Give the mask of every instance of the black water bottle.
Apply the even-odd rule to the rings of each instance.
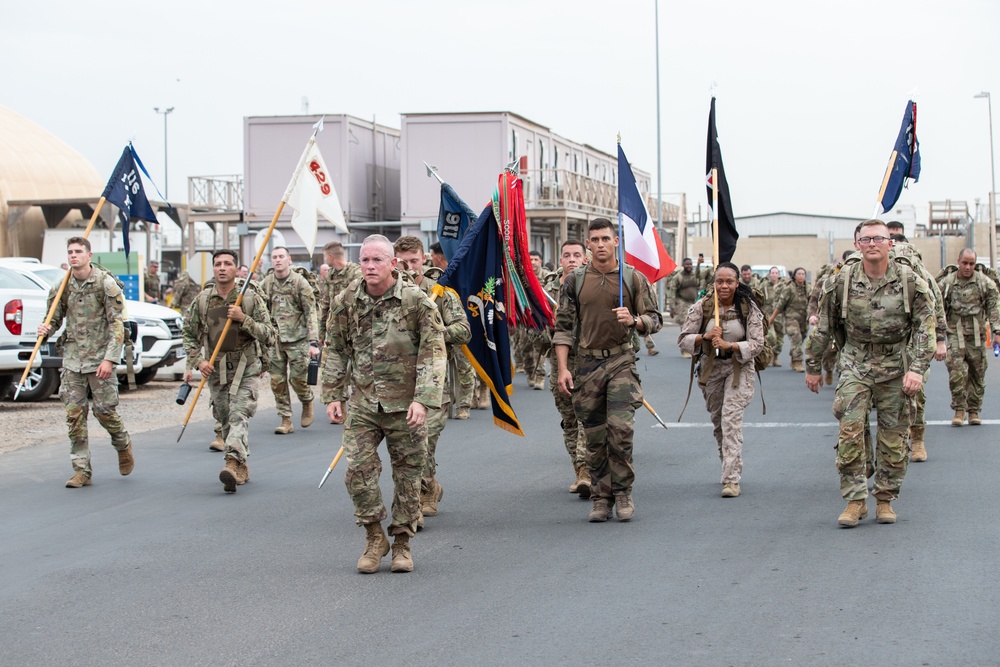
[[[191,386],[188,382],[184,382],[180,385],[176,401],[178,405],[184,405],[191,391]]]
[[[318,381],[319,369],[321,357],[321,352],[320,355],[310,359],[308,367],[307,382],[309,386],[316,386]]]

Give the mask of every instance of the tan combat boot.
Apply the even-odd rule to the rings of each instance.
[[[880,524],[892,524],[896,522],[896,515],[890,504],[890,501],[878,499],[877,501],[876,514],[876,521]]]
[[[738,497],[741,492],[740,485],[737,483],[726,483],[723,487],[721,495],[723,497],[729,498],[734,497]]]
[[[212,442],[210,443],[209,448],[211,451],[224,452],[225,450],[225,441],[220,435],[216,435]]]
[[[225,493],[235,493],[239,482],[240,475],[239,470],[240,462],[233,457],[227,457],[224,468],[219,472],[219,480],[223,485]]]
[[[659,350],[655,348],[648,348],[647,351],[648,356],[656,356],[659,354]]]
[[[779,361],[777,356],[776,354],[773,358],[772,363],[772,367],[782,367],[782,365]]]
[[[598,498],[594,500],[594,504],[592,509],[589,513],[588,518],[588,522],[606,522],[611,516],[612,512],[610,500],[606,498]]]
[[[617,494],[615,498],[615,511],[618,521],[623,522],[630,521],[634,515],[634,503],[630,495],[624,493],[620,494]]]
[[[801,360],[793,360],[791,363],[791,370],[802,373],[805,369],[804,368]]]
[[[246,461],[238,461],[236,469],[236,481],[237,485],[244,485],[249,480],[250,476],[249,470]]]
[[[401,533],[396,535],[392,546],[392,559],[390,568],[392,572],[412,572],[414,568],[409,541],[411,537],[406,533]]]
[[[122,476],[126,476],[130,474],[134,467],[134,460],[131,440],[125,450],[118,451],[119,471]]]
[[[581,463],[577,469],[577,477],[574,485],[576,488],[571,490],[579,495],[581,499],[589,499],[592,491],[590,474],[586,463]]]
[[[365,551],[358,561],[357,568],[360,573],[370,574],[379,571],[381,560],[390,550],[388,539],[380,523],[365,524],[366,534],[366,538]]]
[[[923,462],[927,460],[927,454],[924,441],[925,426],[911,426],[910,431],[911,451],[910,462]]]
[[[470,416],[470,409],[467,407],[460,407],[456,409],[455,419],[460,420],[468,420]]]
[[[950,424],[955,427],[962,427],[965,420],[965,410],[956,410],[953,418]]]
[[[978,412],[974,412],[970,411],[968,414],[968,421],[969,425],[981,425],[981,420]]]
[[[424,516],[431,517],[436,516],[438,509],[438,503],[443,497],[443,489],[436,479],[432,479],[429,489],[427,493],[421,493],[421,511]]]
[[[857,525],[859,521],[867,517],[867,504],[866,500],[851,500],[848,504],[845,510],[838,518],[838,524],[842,527],[853,527]]]
[[[294,430],[290,417],[282,417],[281,424],[275,428],[274,433],[283,435],[292,433]]]
[[[81,471],[77,471],[71,479],[65,483],[66,488],[80,488],[85,486],[89,486],[92,484],[91,477]]]
[[[314,422],[314,405],[311,401],[307,403],[303,403],[300,424],[302,428],[307,428]]]
[[[824,381],[826,385],[830,386],[834,386],[834,376],[832,370],[827,370],[825,373]]]

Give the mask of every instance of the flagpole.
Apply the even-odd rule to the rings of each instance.
[[[712,171],[713,201],[713,256],[716,273],[718,269],[720,256],[719,235],[718,196],[718,168],[713,166]],[[715,325],[720,327],[719,312],[719,304],[717,291],[713,290],[714,302],[714,309]]]
[[[322,119],[314,126],[314,130],[298,162],[290,182],[266,232],[260,243],[257,253],[250,268],[248,277],[240,290],[234,305],[239,308],[251,282],[250,278],[256,270],[285,205],[293,190],[304,166],[307,155],[316,141],[316,136],[322,128]],[[180,442],[192,415],[198,400],[207,381],[208,376],[203,375],[195,393],[184,420],[177,442]],[[213,367],[233,321],[227,318],[224,326],[209,361]]]
[[[46,317],[43,323],[47,327],[54,316],[56,308],[60,303],[72,271],[71,269],[66,271],[55,296],[50,306]],[[30,372],[34,360],[41,346],[42,342],[46,336],[38,336],[32,352],[29,358],[25,369],[16,387],[14,398],[15,402]],[[106,200],[105,196],[101,196],[97,205],[82,236],[87,239],[93,228]]]
[[[621,211],[621,180],[619,177],[618,182],[618,224],[619,246],[619,308],[623,307],[623,296],[624,292],[623,281],[625,250],[625,237],[623,227],[623,215]],[[617,136],[617,142],[619,149],[619,159],[621,159],[621,148],[620,150],[621,137],[619,132]]]
[[[897,155],[897,151],[893,150],[891,154],[877,198],[875,208],[872,215],[872,219],[877,219],[881,214],[885,212],[881,203],[887,187]]]

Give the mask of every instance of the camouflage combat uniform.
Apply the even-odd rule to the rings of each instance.
[[[560,424],[562,431],[565,448],[576,471],[586,465],[586,439],[582,424],[577,417],[573,405],[573,401],[571,397],[565,395],[559,390],[557,382],[551,381],[550,387],[556,406],[561,418]],[[543,286],[554,299],[559,300],[562,274],[562,267],[548,275]],[[576,354],[575,349],[571,347],[568,354],[568,367],[575,377],[576,361]],[[550,346],[550,362],[553,369],[558,369],[554,346]]]
[[[969,279],[963,280],[956,271],[942,277],[939,283],[943,297],[943,303],[947,319],[948,354],[946,363],[949,374],[949,384],[952,410],[979,414],[981,411],[986,383],[987,358],[986,341],[986,323],[989,322],[994,336],[1000,335],[1000,318],[998,314],[998,291],[993,281],[977,269]]]
[[[161,288],[159,274],[153,275],[147,271],[144,275],[144,289],[145,295],[156,300],[157,304],[161,299]]]
[[[873,493],[882,502],[896,499],[907,468],[909,430],[915,409],[915,399],[903,393],[903,377],[907,371],[924,374],[934,353],[934,312],[930,286],[911,269],[890,260],[886,274],[874,284],[865,274],[862,262],[847,263],[837,279],[826,283],[820,302],[819,322],[807,341],[806,364],[809,375],[820,375],[822,357],[832,337],[844,337],[840,360],[840,373],[833,410],[840,423],[837,451],[837,466],[841,479],[841,492],[844,499],[850,501],[864,500],[868,495],[864,427],[872,407],[876,408],[878,423]],[[845,281],[848,286],[847,306],[843,305]]]
[[[414,401],[430,409],[441,408],[446,362],[443,322],[436,306],[414,285],[397,277],[387,292],[378,297],[370,296],[362,279],[332,301],[327,333],[329,345],[324,360],[322,402],[346,401],[348,384],[354,387],[344,429],[343,444],[348,463],[345,482],[354,504],[356,521],[360,525],[380,523],[387,515],[378,482],[382,466],[376,447],[385,438],[391,462],[394,488],[390,534],[414,535],[420,513],[419,494],[427,453],[427,425],[410,428],[405,418],[410,405]]]
[[[772,283],[768,277],[762,283],[761,291],[764,297],[763,310],[766,316],[770,316],[774,309],[783,287],[783,282],[779,279],[776,283]],[[784,317],[779,313],[775,318],[769,329],[768,335],[774,354],[774,361],[772,365],[777,366],[784,340]]]
[[[738,344],[738,352],[715,354],[708,340],[696,348],[696,338],[715,326],[714,317],[709,314],[709,321],[703,324],[705,309],[713,309],[713,303],[707,297],[697,301],[688,313],[678,338],[679,347],[690,355],[701,355],[698,363],[699,381],[714,428],[714,434],[722,467],[721,484],[740,484],[743,465],[742,458],[744,411],[753,398],[755,377],[754,358],[765,346],[762,310],[755,304],[750,305],[746,328],[741,321],[735,303],[720,314],[724,340]]]
[[[331,266],[325,280],[320,280],[319,314],[318,326],[319,330],[319,340],[326,341],[327,322],[333,299],[353,281],[362,279],[362,274],[360,268],[357,264],[348,261],[343,269],[336,269]]]
[[[184,314],[188,312],[190,306],[194,301],[201,289],[199,285],[195,282],[187,272],[182,271],[175,282],[173,288],[173,293],[172,308]]]
[[[546,375],[545,360],[551,347],[551,338],[549,332],[545,329],[539,329],[522,326],[518,326],[517,343],[519,347],[518,357],[526,375],[529,387],[536,389],[543,389]],[[540,283],[544,282],[546,273],[543,269],[535,273]]]
[[[260,285],[269,311],[277,327],[277,342],[273,349],[269,369],[271,389],[274,393],[278,416],[290,419],[292,414],[289,383],[303,405],[311,405],[314,399],[312,388],[307,383],[309,356],[309,344],[319,340],[316,306],[312,289],[307,280],[293,270],[285,279],[279,279],[274,272],[267,274]]]
[[[690,272],[686,272],[682,267],[669,276],[666,286],[666,299],[671,304],[673,319],[680,324],[684,321],[688,310],[698,298],[699,292],[702,288],[703,275],[699,269],[694,269]]]
[[[829,278],[836,275],[840,270],[842,263],[822,265],[809,295],[807,310],[809,318],[819,315],[819,299],[824,285]],[[835,342],[831,342],[823,356],[821,366],[830,378],[836,367],[838,354]]]
[[[92,271],[86,280],[80,281],[71,274],[50,324],[54,332],[66,320],[66,328],[60,340],[63,357],[59,395],[64,404],[71,448],[71,460],[74,471],[90,478],[92,474],[87,425],[89,388],[92,395],[93,413],[103,428],[109,433],[113,447],[121,453],[128,449],[131,439],[116,408],[119,402],[117,377],[113,368],[110,378],[103,380],[98,378],[96,372],[100,364],[106,360],[117,366],[120,361],[125,336],[123,322],[124,296],[117,282],[111,275],[92,265]],[[49,308],[59,287],[53,287],[48,296]]]
[[[458,357],[465,357],[460,348],[471,340],[471,328],[458,296],[452,290],[445,290],[444,295],[434,301],[444,326],[444,339],[448,361],[440,408],[428,408],[426,417],[427,435],[427,457],[422,479],[421,488],[422,494],[436,493],[436,447],[441,433],[445,427],[449,410],[449,404],[454,400],[450,393],[451,374],[457,367],[454,363]],[[425,276],[419,286],[429,298],[431,288],[435,283],[434,279]]]
[[[449,391],[452,384],[450,375],[454,368],[456,372],[457,390],[457,397],[451,397],[449,392],[448,400],[454,402],[457,414],[462,415],[470,409],[474,401],[477,383],[477,375],[470,362],[461,350],[461,346],[468,340],[453,345],[449,344],[448,363],[449,373],[447,387]],[[434,285],[443,273],[440,268],[432,266],[425,266],[423,274],[424,280],[421,285],[425,289],[425,293]],[[447,318],[445,318],[446,327],[448,326]]]
[[[602,274],[593,264],[588,264],[566,277],[560,296],[553,345],[564,345],[577,351],[573,401],[576,413],[583,425],[587,440],[587,463],[591,477],[591,491],[593,499],[608,501],[618,496],[630,498],[634,480],[633,456],[634,412],[643,402],[640,380],[636,368],[636,353],[632,340],[635,329],[619,324],[612,310],[619,305],[619,269]],[[639,272],[633,271],[633,289],[625,289],[624,304],[643,324],[644,330],[653,333],[660,330],[662,322],[649,281]],[[583,278],[578,304],[576,282],[577,271]]]
[[[245,463],[249,454],[248,431],[249,419],[255,415],[259,393],[259,380],[264,370],[261,360],[261,350],[275,346],[276,335],[264,299],[254,288],[249,288],[240,304],[246,318],[242,324],[232,323],[214,366],[215,370],[208,378],[207,384],[211,392],[213,413],[216,423],[221,426],[220,436],[225,442],[225,457]],[[224,299],[215,285],[208,287],[199,294],[184,320],[182,335],[187,358],[187,370],[196,370],[202,361],[210,359],[227,320],[227,308],[236,302],[244,279],[237,279],[233,288]]]
[[[803,341],[808,331],[807,313],[808,309],[808,289],[805,284],[801,285],[792,280],[785,284],[776,301],[775,308],[779,315],[784,315],[784,330],[790,340],[790,357],[794,368],[796,364],[802,364],[803,348]]]

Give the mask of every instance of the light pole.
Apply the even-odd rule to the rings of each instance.
[[[996,269],[996,207],[995,194],[996,190],[992,122],[991,97],[987,90],[973,96],[976,98],[986,98],[988,103],[990,142],[991,172],[991,189],[988,200],[989,201],[990,223],[990,242],[989,246],[990,252],[990,262],[991,268]]]
[[[164,123],[164,197],[169,199],[168,163],[167,120],[167,116],[174,111],[174,107],[170,107],[163,110],[156,106],[153,111],[162,115]]]

